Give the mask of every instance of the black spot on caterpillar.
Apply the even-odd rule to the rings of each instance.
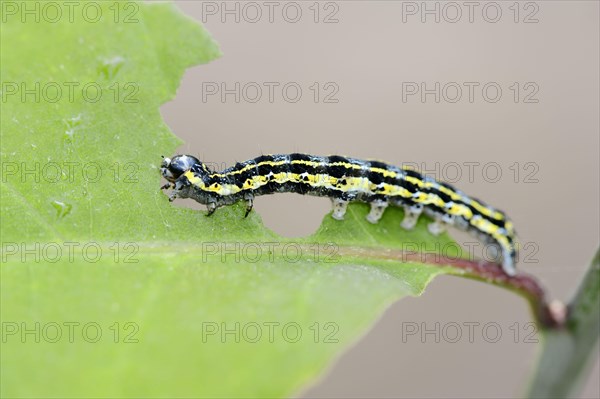
[[[372,223],[377,223],[388,205],[401,206],[405,209],[405,217],[401,224],[406,230],[414,227],[421,213],[425,212],[435,220],[429,224],[429,231],[435,235],[440,234],[450,225],[469,232],[484,242],[494,244],[501,251],[503,271],[510,276],[516,275],[515,266],[516,250],[514,225],[503,212],[467,195],[446,183],[439,182],[414,170],[394,166],[378,161],[368,161],[338,156],[321,157],[303,154],[285,154],[281,155],[265,155],[240,163],[221,172],[212,171],[197,158],[187,155],[178,155],[172,158],[164,158],[161,165],[161,174],[169,183],[161,188],[174,188],[169,195],[170,202],[177,198],[191,198],[208,207],[208,216],[219,207],[242,201],[246,201],[246,216],[252,209],[254,197],[279,192],[290,192],[331,198],[333,203],[332,217],[339,220],[343,219],[349,201],[369,202],[372,208],[366,219]]]

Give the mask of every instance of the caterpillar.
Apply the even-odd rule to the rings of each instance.
[[[163,158],[160,170],[162,176],[169,182],[160,189],[173,188],[169,195],[170,202],[177,198],[191,198],[208,207],[208,215],[213,214],[217,208],[245,200],[247,217],[253,206],[255,196],[284,192],[290,192],[331,198],[333,205],[332,218],[342,220],[349,202],[356,201],[369,203],[371,207],[366,219],[372,223],[378,223],[388,205],[404,207],[405,214],[401,226],[406,229],[412,229],[423,212],[435,220],[427,226],[431,234],[440,235],[449,225],[467,231],[480,240],[500,250],[503,272],[510,276],[515,276],[516,245],[515,241],[516,235],[513,224],[503,212],[467,195],[452,186],[409,168],[401,168],[379,161],[369,161],[339,156],[315,156],[295,153],[278,155],[264,155],[241,163],[217,173],[192,155],[177,155],[172,158]]]

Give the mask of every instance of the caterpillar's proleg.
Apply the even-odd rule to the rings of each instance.
[[[428,224],[428,231],[432,234],[436,236],[437,236],[443,233],[447,230],[447,223],[440,218],[441,219],[435,220],[435,221]]]
[[[382,217],[384,212],[388,205],[387,201],[376,200],[371,203],[371,207],[370,212],[367,216],[366,218],[369,222],[374,224],[378,222],[381,218]]]
[[[405,229],[409,230],[413,229],[417,222],[419,217],[423,211],[423,205],[419,204],[408,206],[404,206],[405,214],[403,221],[401,222],[401,226]]]
[[[337,220],[343,220],[347,209],[348,201],[336,198],[333,198],[332,201],[333,204],[333,208],[332,217]]]

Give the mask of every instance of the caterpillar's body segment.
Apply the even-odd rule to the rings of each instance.
[[[343,219],[349,201],[358,201],[370,203],[372,208],[366,219],[372,223],[377,223],[388,205],[404,207],[405,217],[400,226],[408,229],[414,227],[420,214],[424,212],[435,220],[429,226],[429,231],[436,235],[441,233],[450,225],[468,231],[486,243],[491,243],[499,246],[504,273],[512,276],[516,274],[514,265],[516,256],[515,233],[512,223],[503,212],[467,195],[451,186],[407,168],[400,168],[378,161],[366,161],[338,156],[321,157],[302,154],[286,154],[282,155],[265,155],[236,165],[221,172],[214,172],[194,156],[178,155],[171,159],[165,157],[161,166],[161,175],[170,182],[162,188],[174,187],[168,198],[190,198],[207,205],[210,215],[219,207],[244,200],[247,206],[247,214],[252,208],[254,196],[284,192],[330,197],[334,203],[332,217],[339,220]]]

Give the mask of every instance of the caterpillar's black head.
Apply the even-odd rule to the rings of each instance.
[[[160,170],[163,177],[170,182],[173,182],[186,172],[190,170],[194,165],[202,166],[201,161],[194,157],[189,155],[178,155],[171,158],[167,158],[163,157]]]

